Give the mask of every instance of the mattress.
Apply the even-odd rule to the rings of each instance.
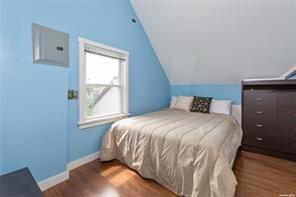
[[[115,122],[105,135],[103,139],[100,156],[101,161],[107,161],[115,159],[119,160],[136,171],[145,178],[152,179],[179,195],[197,197],[227,197],[234,196],[235,188],[237,182],[234,174],[232,170],[232,163],[236,155],[237,150],[241,144],[242,134],[242,129],[235,119],[231,115],[215,114],[207,114],[188,112],[170,109],[159,111],[125,119]]]

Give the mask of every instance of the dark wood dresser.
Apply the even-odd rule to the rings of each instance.
[[[296,161],[296,80],[274,80],[270,81],[242,81],[242,125],[244,133],[242,149],[245,150],[259,153],[283,158]]]

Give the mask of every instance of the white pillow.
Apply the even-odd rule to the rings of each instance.
[[[214,100],[214,98],[211,102],[210,109],[210,113],[217,113],[230,115],[231,114],[232,102],[234,101],[228,100]]]
[[[194,97],[192,96],[179,96],[177,99],[177,101],[174,107],[172,108],[181,110],[186,111],[190,111],[190,108]]]
[[[177,101],[178,97],[174,96],[172,96],[170,103],[170,108],[174,108],[175,105]]]

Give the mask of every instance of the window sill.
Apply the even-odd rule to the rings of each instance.
[[[129,116],[129,114],[117,114],[119,115],[107,116],[109,117],[104,117],[93,119],[83,121],[79,121],[79,123],[78,124],[80,129],[90,128],[93,127],[110,123],[114,122],[121,119],[125,118]]]

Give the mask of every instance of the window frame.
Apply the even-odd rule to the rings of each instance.
[[[105,45],[100,43],[89,40],[79,37],[79,96],[79,120],[78,124],[80,129],[82,129],[110,123],[128,116],[129,115],[128,110],[128,82],[129,52],[124,50]],[[122,113],[113,115],[104,116],[88,118],[85,115],[85,111],[86,99],[85,101],[86,93],[86,88],[87,86],[85,82],[86,74],[86,60],[85,49],[87,45],[90,46],[95,47],[97,52],[103,55],[107,52],[111,52],[109,54],[115,53],[120,55],[124,62],[120,64],[119,73],[120,77],[121,97],[121,103]]]

